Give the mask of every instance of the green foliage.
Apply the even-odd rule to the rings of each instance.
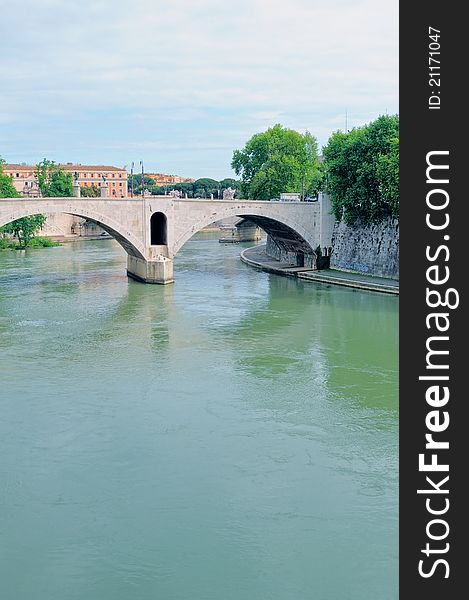
[[[399,214],[399,138],[392,138],[389,153],[383,154],[378,158],[377,171],[377,176],[379,184],[379,188],[383,199],[389,206],[391,211],[391,215],[397,218]]]
[[[46,237],[36,236],[31,238],[28,244],[28,248],[39,248],[60,246],[61,244]],[[25,247],[19,244],[18,242],[10,238],[6,237],[0,237],[0,250],[12,250],[21,249]]]
[[[333,133],[323,151],[325,160],[326,188],[331,197],[334,214],[337,219],[343,218],[348,225],[359,219],[367,223],[376,222],[387,216],[398,218],[399,202],[399,117],[395,116],[382,116],[366,126],[355,129],[346,134],[339,131]]]
[[[235,179],[231,178],[225,178],[219,182],[220,190],[223,191],[229,188],[235,189],[238,193],[241,187],[241,182]]]
[[[40,236],[34,236],[30,241],[28,245],[28,247],[32,248],[36,248],[51,247],[61,246],[62,245],[58,242],[54,241],[49,238]]]
[[[182,194],[184,198],[187,193],[187,198],[192,198],[194,193],[194,186],[193,182],[187,182],[185,183],[177,184],[171,189],[176,189],[182,193]],[[162,193],[164,193],[164,188],[162,188]]]
[[[67,173],[58,165],[53,161],[43,159],[36,167],[36,174],[40,191],[43,197],[69,197],[73,196],[73,183],[71,173]]]
[[[3,169],[4,160],[0,158],[0,198],[8,198],[19,197],[19,194],[15,188],[12,181],[11,177],[4,174]]]
[[[100,197],[100,190],[101,189],[96,186],[92,185],[93,186],[85,186],[81,187],[80,192],[81,197]]]
[[[229,187],[239,192],[240,186],[240,182],[234,179],[229,178],[219,181],[209,178],[201,178],[193,182],[177,183],[173,183],[162,186],[157,184],[151,179],[145,176],[144,180],[145,184],[145,189],[154,195],[164,195],[168,193],[172,190],[180,191],[183,198],[187,194],[187,198],[210,198],[212,193],[214,198],[222,198],[223,191]],[[134,184],[134,195],[141,195],[141,175],[132,175]],[[131,189],[130,184],[131,179],[129,176],[129,190]]]
[[[283,192],[292,192],[301,193],[303,188],[306,196],[316,195],[320,187],[322,179],[322,169],[318,160],[316,139],[308,132],[303,135],[293,130],[285,128],[278,124],[264,132],[253,135],[242,150],[235,150],[231,165],[237,175],[241,175],[241,195],[248,198],[266,200],[277,197]]]
[[[29,217],[25,217],[12,222],[1,228],[3,234],[4,233],[14,235],[17,239],[20,247],[25,247],[30,246],[35,235],[44,225],[46,221],[46,216],[39,214]]]
[[[198,198],[210,198],[212,193],[216,199],[217,196],[217,190],[219,190],[219,182],[213,179],[209,178],[200,178],[193,183],[193,197]]]
[[[7,237],[3,236],[1,237],[0,238],[0,250],[13,249],[17,247],[16,243]]]
[[[128,184],[129,196],[133,187],[133,195],[137,196],[142,194],[142,177],[139,173],[128,176]],[[145,190],[147,190],[151,193],[156,195],[158,187],[155,183],[154,180],[144,175],[143,181]]]

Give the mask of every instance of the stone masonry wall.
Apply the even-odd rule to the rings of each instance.
[[[335,224],[332,241],[332,252],[330,262],[330,267],[335,269],[397,279],[399,279],[399,222],[390,218],[380,223],[368,225],[358,223],[353,226],[349,226],[342,222]]]
[[[270,236],[267,236],[266,250],[265,251],[267,255],[281,262],[289,263],[295,266],[298,264],[298,257],[296,252],[290,252],[280,248]],[[315,270],[317,267],[316,255],[312,254],[304,254],[304,266]]]

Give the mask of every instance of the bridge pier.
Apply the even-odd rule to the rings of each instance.
[[[261,239],[262,235],[261,229],[254,223],[250,221],[244,221],[239,224],[236,227],[238,235],[238,239],[240,242],[249,241],[258,241]]]
[[[147,260],[130,255],[127,256],[127,275],[132,278],[143,283],[156,284],[168,284],[173,282],[173,260],[163,256],[157,258],[152,260]]]

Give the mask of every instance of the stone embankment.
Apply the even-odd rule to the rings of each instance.
[[[395,295],[399,295],[399,286],[398,281],[390,278],[385,278],[354,273],[342,272],[332,269],[327,269],[318,271],[305,267],[299,267],[295,264],[288,262],[281,262],[267,255],[265,245],[260,245],[243,250],[240,256],[243,262],[253,267],[267,272],[325,284],[330,284]]]
[[[381,222],[367,225],[359,222],[351,226],[341,222],[335,224],[332,236],[332,250],[330,258],[330,268],[344,271],[399,280],[399,224],[397,220],[389,218]]]

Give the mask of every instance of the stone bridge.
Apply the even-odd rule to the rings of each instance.
[[[20,218],[37,214],[63,213],[78,216],[94,222],[114,237],[127,252],[127,271],[129,276],[147,283],[169,283],[173,281],[173,258],[182,246],[196,233],[208,225],[230,217],[240,217],[254,223],[268,234],[268,240],[280,258],[289,258],[301,257],[301,263],[316,268],[317,260],[317,249],[330,248],[333,223],[327,196],[321,194],[317,202],[287,202],[236,200],[194,200],[157,196],[141,199],[68,198],[10,199],[0,199],[0,226]]]

